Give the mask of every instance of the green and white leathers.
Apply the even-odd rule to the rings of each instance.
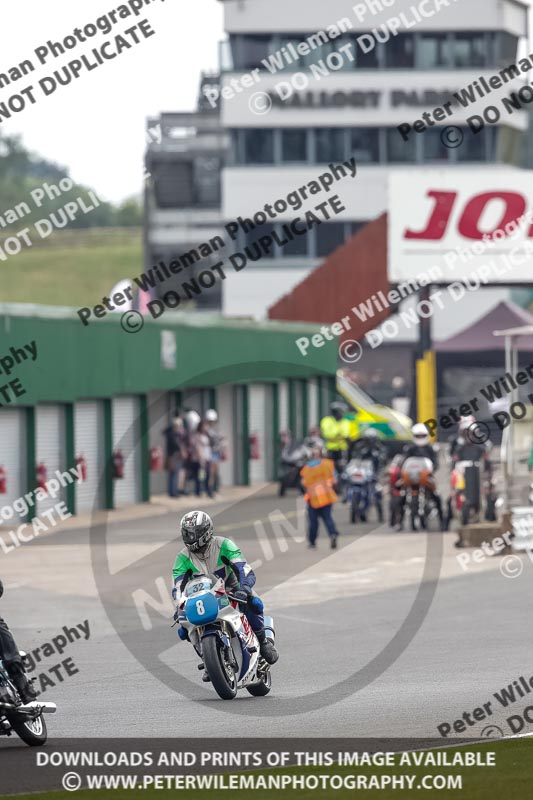
[[[240,587],[252,589],[256,581],[255,573],[245,559],[240,549],[232,540],[219,536],[213,536],[203,553],[195,553],[185,547],[177,554],[173,570],[174,589],[173,594],[177,601],[180,596],[180,584],[188,570],[192,570],[193,574],[201,573],[214,574],[221,577],[226,578],[232,575],[232,570],[223,563],[222,558],[225,557],[236,566],[240,574]]]

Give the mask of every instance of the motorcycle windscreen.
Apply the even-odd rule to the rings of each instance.
[[[217,598],[211,592],[206,592],[196,596],[188,598],[185,605],[185,612],[187,619],[191,624],[198,625],[204,625],[214,621],[217,618],[219,607]]]

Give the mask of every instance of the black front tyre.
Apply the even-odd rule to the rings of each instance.
[[[13,729],[22,740],[29,746],[34,747],[43,746],[47,740],[47,729],[45,720],[43,714],[33,720],[22,719],[17,715],[9,715],[8,720]]]
[[[202,653],[206,671],[218,695],[224,700],[234,699],[237,693],[237,677],[232,666],[226,663],[224,656],[224,647],[221,641],[217,635],[208,635],[202,641]]]
[[[250,685],[246,687],[247,691],[253,696],[264,696],[268,694],[271,690],[271,674],[269,669],[262,677],[260,681],[256,683]]]

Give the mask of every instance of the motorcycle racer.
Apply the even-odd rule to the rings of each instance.
[[[273,664],[278,660],[279,655],[274,645],[266,636],[264,628],[263,604],[260,598],[252,592],[256,580],[256,576],[237,545],[231,539],[214,535],[214,524],[209,515],[199,510],[194,510],[184,515],[180,523],[180,531],[185,547],[177,554],[173,570],[174,587],[172,594],[179,606],[180,598],[180,585],[187,572],[213,574],[225,579],[232,598],[237,600],[258,640],[260,647],[260,654],[268,664]],[[240,577],[239,583],[232,570],[222,562],[225,557],[238,570]],[[180,628],[178,632],[181,638],[184,630]]]
[[[12,681],[20,695],[24,703],[32,702],[38,696],[31,681],[27,678],[21,656],[12,634],[3,618],[0,616],[0,656]],[[0,597],[3,593],[3,584],[0,579]]]

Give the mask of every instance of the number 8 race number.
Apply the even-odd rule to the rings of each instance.
[[[204,604],[202,600],[197,600],[196,603],[196,608],[198,615],[204,615],[205,611]]]

